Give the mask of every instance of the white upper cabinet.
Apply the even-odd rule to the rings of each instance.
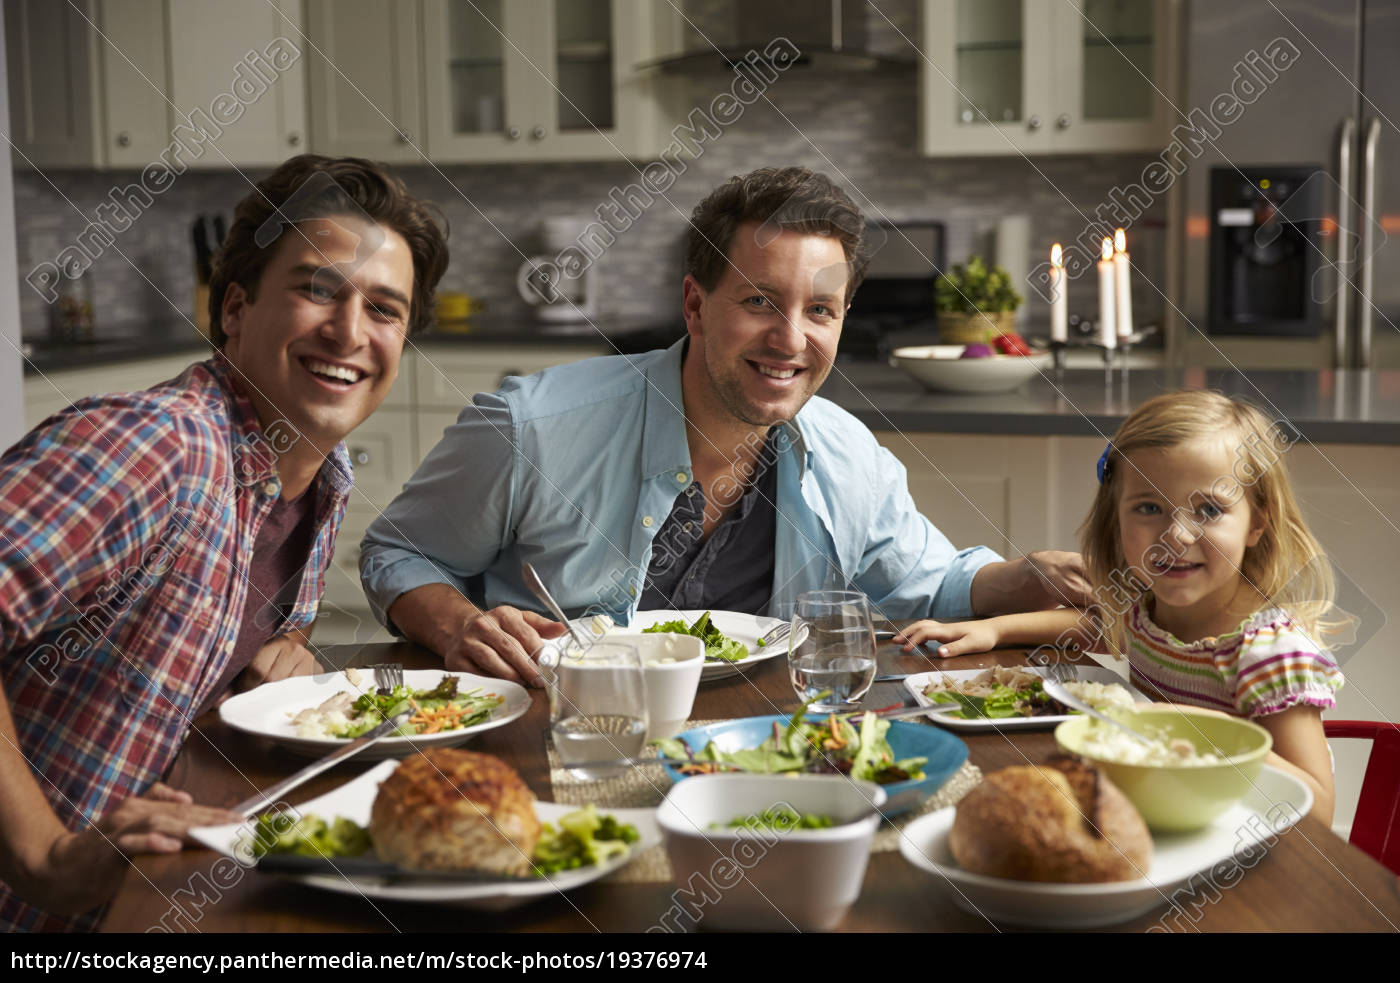
[[[102,128],[98,98],[100,69],[97,60],[93,2],[71,4],[36,0],[6,0],[4,7],[9,89],[9,136],[16,167],[90,167],[101,150]]]
[[[312,148],[319,153],[356,156],[396,163],[422,162],[425,146],[422,104],[423,71],[421,5],[418,0],[307,0],[307,70]]]
[[[671,8],[641,0],[423,0],[424,89],[428,151],[434,161],[611,159],[649,156],[658,148],[660,113],[653,74],[637,71],[635,65],[656,56],[659,27]]]
[[[40,0],[5,0],[14,159],[19,166],[140,168],[160,160],[173,169],[273,165],[306,147],[305,92],[301,0],[103,0],[73,4]]]
[[[921,74],[921,150],[929,156],[1069,153],[1150,150],[1162,145],[1168,122],[1173,2],[1164,0],[924,0]]]
[[[302,0],[168,0],[166,7],[171,57],[170,92],[175,118],[174,136],[190,145],[210,143],[209,149],[190,156],[189,164],[202,167],[275,166],[291,155],[306,151],[305,38],[302,31]],[[197,129],[201,135],[182,136]]]

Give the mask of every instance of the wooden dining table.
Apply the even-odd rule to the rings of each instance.
[[[155,926],[202,932],[641,932],[673,907],[672,883],[621,883],[607,878],[500,913],[334,894],[222,862],[213,851],[191,848],[178,854],[136,857],[101,926],[104,932],[143,932]],[[1400,927],[1400,879],[1311,817],[1278,836],[1266,856],[1224,885],[1208,886],[1116,927],[1117,931],[1219,932],[1397,931]],[[306,763],[274,742],[231,729],[213,711],[197,720],[166,781],[206,803],[229,806],[289,775]],[[1010,928],[958,908],[929,873],[915,868],[896,851],[872,853],[860,897],[837,929],[848,932],[998,931]],[[740,675],[701,683],[691,719],[727,719],[789,711],[797,705],[783,658],[771,658]],[[548,707],[545,692],[533,690],[530,710],[510,724],[477,735],[468,747],[498,756],[515,767],[540,800],[553,800],[546,750]],[[984,772],[1038,760],[1056,749],[1050,729],[961,734],[969,747],[969,760]],[[328,649],[324,655],[334,664],[361,666],[397,661],[409,668],[441,668],[441,661],[424,649],[404,642]],[[337,766],[284,797],[293,805],[322,794],[368,770],[373,764],[353,761]],[[927,656],[907,655],[888,642],[878,649],[879,673],[915,673],[936,667]],[[957,669],[1026,664],[1024,651],[1003,651],[937,661],[937,668]],[[912,700],[901,682],[875,683],[864,702],[873,708]]]

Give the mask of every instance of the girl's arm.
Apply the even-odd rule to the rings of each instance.
[[[911,652],[915,646],[931,640],[941,642],[936,654],[943,658],[985,652],[998,647],[1012,647],[1052,644],[1064,647],[1087,648],[1098,639],[1098,633],[1088,612],[1069,608],[997,616],[987,619],[959,622],[917,621],[894,636],[895,643],[903,643],[905,652]]]
[[[1321,710],[1314,706],[1298,705],[1278,713],[1255,718],[1255,722],[1266,728],[1273,737],[1273,750],[1267,759],[1268,763],[1297,777],[1313,790],[1314,802],[1310,814],[1330,827],[1334,810],[1334,790],[1331,760],[1323,729]]]

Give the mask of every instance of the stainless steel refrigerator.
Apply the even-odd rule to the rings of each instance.
[[[1174,269],[1170,275],[1170,346],[1177,364],[1249,368],[1300,367],[1400,368],[1400,0],[1190,0],[1184,8],[1177,124],[1166,152],[1183,170],[1174,187]],[[1296,268],[1277,265],[1288,243],[1278,236],[1279,223],[1301,229],[1296,242],[1309,251],[1306,264],[1295,254]],[[1221,188],[1234,182],[1236,196],[1255,189],[1253,207],[1220,201]],[[1284,319],[1255,316],[1255,312],[1294,302],[1301,308]],[[1275,168],[1290,176],[1283,196],[1269,176]],[[1258,274],[1252,284],[1238,272],[1248,265]]]

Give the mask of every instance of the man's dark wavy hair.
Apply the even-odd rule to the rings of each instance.
[[[696,206],[691,216],[685,256],[686,271],[706,290],[714,289],[724,274],[735,233],[743,223],[760,222],[759,236],[792,230],[837,236],[843,248],[849,270],[845,298],[848,305],[864,276],[869,260],[863,215],[847,194],[824,175],[801,166],[763,168],[727,180]]]
[[[435,208],[410,194],[404,184],[381,165],[360,158],[337,158],[308,154],[288,159],[238,204],[228,236],[214,257],[210,288],[210,338],[215,347],[222,350],[227,340],[221,321],[223,299],[229,285],[237,282],[254,301],[261,276],[283,235],[297,223],[308,219],[347,216],[367,219],[402,236],[411,252],[415,278],[407,332],[418,332],[432,320],[434,291],[448,263],[445,220]]]

